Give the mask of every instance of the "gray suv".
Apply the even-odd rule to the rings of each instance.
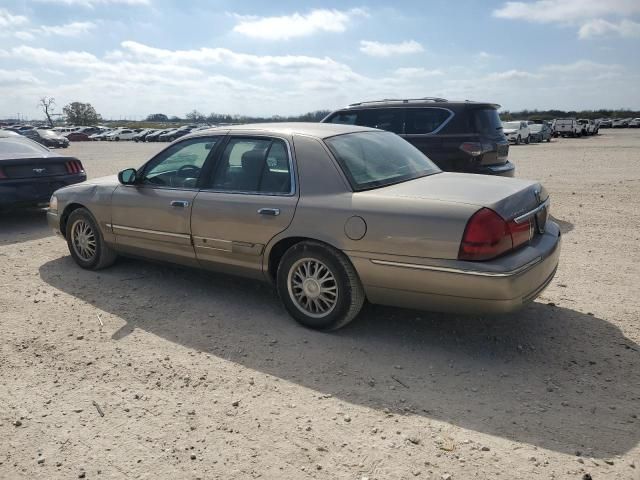
[[[355,103],[328,115],[322,122],[366,126],[390,131],[399,135],[419,149],[443,170],[470,173],[509,176],[514,176],[515,167],[508,159],[509,143],[503,132],[498,112],[499,105],[491,103],[464,101],[450,101],[440,98],[427,97],[418,99],[392,99]]]

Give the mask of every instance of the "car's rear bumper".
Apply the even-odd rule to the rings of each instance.
[[[86,174],[81,174],[36,178],[32,178],[0,181],[0,208],[5,209],[12,208],[36,206],[47,206],[51,196],[54,191],[65,186],[79,183],[86,180]]]
[[[437,261],[432,259],[401,258],[393,259],[385,255],[374,257],[357,253],[349,255],[363,283],[368,300],[372,303],[435,311],[472,314],[494,314],[515,311],[535,299],[553,279],[559,262],[560,248],[560,232],[557,225],[549,220],[546,233],[538,237],[528,246],[518,251],[490,262]]]
[[[494,175],[511,177],[515,177],[515,165],[507,160],[505,163],[499,164],[482,165],[478,166],[477,171],[471,172],[474,173],[489,175]]]

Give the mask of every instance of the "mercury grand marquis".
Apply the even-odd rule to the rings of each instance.
[[[51,198],[48,220],[51,227],[66,239],[71,256],[81,268],[96,270],[112,265],[118,255],[146,257],[271,281],[290,315],[307,327],[329,330],[344,326],[358,314],[366,299],[370,303],[448,312],[480,314],[511,312],[534,300],[555,276],[560,254],[560,229],[548,216],[550,201],[546,190],[536,181],[480,175],[442,172],[425,155],[395,134],[365,127],[315,123],[278,123],[234,126],[200,131],[175,141],[140,167],[123,170],[116,177],[98,178],[57,190]]]

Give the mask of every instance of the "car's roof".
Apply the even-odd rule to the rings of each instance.
[[[265,123],[247,124],[217,127],[205,130],[200,130],[187,137],[204,136],[216,131],[233,132],[254,132],[259,133],[288,135],[299,134],[311,136],[323,139],[334,136],[343,134],[366,131],[380,131],[376,129],[354,125],[335,124],[327,123],[297,122],[275,122],[271,123]]]
[[[462,106],[485,107],[499,109],[501,106],[492,102],[484,102],[465,100],[448,100],[443,98],[433,97],[424,97],[422,98],[398,99],[385,99],[352,103],[343,108],[338,110],[369,109],[395,107],[456,107]]]

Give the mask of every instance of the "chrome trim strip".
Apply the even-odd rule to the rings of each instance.
[[[375,264],[380,265],[414,269],[423,270],[444,272],[447,273],[471,275],[475,276],[498,277],[508,277],[517,275],[527,270],[542,261],[542,257],[538,257],[519,268],[505,272],[485,272],[472,270],[468,270],[446,267],[441,267],[429,265],[413,264],[381,260],[371,259],[370,261]]]
[[[530,218],[535,215],[543,209],[548,207],[550,202],[550,198],[547,198],[546,200],[539,205],[534,209],[526,213],[515,218],[514,217],[514,222],[518,224],[519,224]]]
[[[118,225],[111,225],[111,229],[118,229],[128,231],[143,233],[154,234],[163,236],[167,236],[186,239],[190,239],[192,237],[188,234],[182,234],[169,232],[165,232],[145,229],[124,226]]]

